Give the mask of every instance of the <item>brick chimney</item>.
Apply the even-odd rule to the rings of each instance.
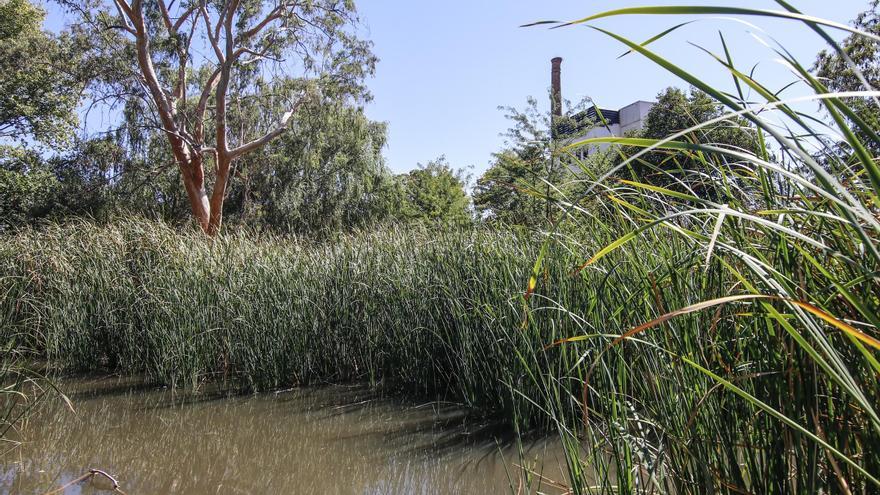
[[[552,133],[555,138],[556,132],[556,120],[562,116],[562,101],[561,78],[561,71],[562,57],[556,57],[551,60],[551,111]]]
[[[556,57],[551,60],[552,67],[551,74],[551,105],[552,115],[559,118],[562,114],[562,102],[561,79],[561,71],[562,57]]]

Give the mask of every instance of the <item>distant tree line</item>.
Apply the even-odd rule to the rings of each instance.
[[[583,205],[585,185],[638,151],[616,146],[583,159],[561,152],[550,132],[550,119],[531,98],[524,109],[503,108],[511,124],[504,146],[468,191],[469,177],[441,157],[395,176],[384,163],[387,124],[370,120],[362,109],[371,97],[364,82],[376,66],[370,43],[354,36],[357,16],[350,2],[324,0],[302,4],[271,4],[258,0],[220,4],[180,3],[172,13],[164,2],[109,3],[62,0],[73,22],[61,34],[42,30],[45,12],[27,0],[8,0],[0,6],[0,229],[76,216],[100,219],[136,214],[182,224],[193,221],[211,235],[223,225],[284,233],[328,233],[367,227],[383,222],[485,223],[540,227],[554,220],[561,205]],[[683,159],[681,154],[653,151],[617,171],[612,179],[636,178],[669,188],[688,188],[700,195],[711,196],[717,179],[700,159]],[[660,138],[721,116],[722,108],[701,91],[662,90],[637,137]],[[754,151],[760,146],[746,121],[734,119],[696,131],[687,138]],[[815,69],[830,90],[844,91],[861,85],[838,54],[821,53]],[[876,84],[879,53],[875,44],[854,36],[843,41],[843,47],[872,84]],[[113,125],[88,135],[78,131],[85,110],[100,106],[114,117]],[[855,21],[859,29],[878,32],[877,1]],[[194,63],[195,33],[201,33],[214,60]],[[868,102],[856,108],[863,121],[879,122],[877,106]],[[294,24],[298,35],[286,39],[266,27],[285,22]],[[278,70],[284,60],[303,68],[299,74]],[[583,105],[575,105],[565,119],[576,119]]]

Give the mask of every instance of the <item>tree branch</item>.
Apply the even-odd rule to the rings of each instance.
[[[206,32],[210,43],[218,60],[218,65],[221,65],[225,63],[225,59],[219,45],[218,35],[212,27],[209,14],[205,5],[204,0],[200,7],[201,12],[205,20],[206,26]]]
[[[130,26],[119,24],[115,24],[117,25],[108,25],[107,24],[106,29],[119,29],[127,32],[132,35],[136,35],[136,31],[132,28]]]
[[[206,111],[208,101],[217,84],[217,79],[221,72],[221,67],[218,66],[206,82],[195,111],[196,124],[194,131],[196,140],[200,142],[203,140],[204,132],[204,115]]]
[[[198,5],[193,5],[184,12],[181,17],[177,19],[177,20],[172,27],[175,32],[182,26],[184,22],[186,22],[187,18],[198,10]]]
[[[280,19],[283,11],[288,5],[282,3],[282,4],[274,8],[265,18],[250,29],[249,29],[240,35],[240,43],[244,43],[263,29],[270,23],[275,20]]]
[[[156,0],[160,9],[165,26],[169,34],[173,35],[174,33],[172,30],[173,26],[168,9],[166,5],[164,0]]]
[[[225,60],[221,65],[221,69],[218,83],[215,91],[216,109],[216,146],[221,157],[229,151],[227,136],[227,121],[226,114],[227,106],[226,95],[231,74],[232,66],[234,63],[234,53],[233,20],[235,12],[239,4],[239,0],[229,0],[229,2],[224,10],[224,20],[223,25],[225,33]]]
[[[231,161],[239,157],[263,146],[282,134],[287,128],[288,122],[302,104],[305,98],[301,97],[296,103],[293,108],[283,115],[277,127],[273,130],[261,137],[248,143],[242,145],[228,152]]]
[[[174,109],[176,114],[178,105],[181,101],[185,106],[187,95],[187,74],[186,69],[191,46],[198,23],[198,15],[196,15],[191,24],[189,33],[186,39],[186,47],[178,47],[178,57],[179,61],[178,72],[178,78],[174,92]],[[182,20],[186,19],[191,13],[195,11],[195,4],[187,10],[174,26],[175,33],[181,24]]]
[[[127,20],[133,23],[135,22],[135,17],[131,7],[127,4],[125,0],[114,0],[114,3],[125,21],[126,17]]]
[[[271,45],[266,47],[262,52],[258,52],[249,48],[241,47],[234,52],[233,60],[238,60],[242,54],[250,54],[252,57],[239,63],[243,64],[249,64],[263,59],[272,60],[280,63],[282,59],[267,56],[268,51],[272,48]]]

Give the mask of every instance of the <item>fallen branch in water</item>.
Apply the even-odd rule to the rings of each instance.
[[[106,472],[98,469],[89,469],[88,472],[55,490],[46,493],[43,495],[55,495],[63,493],[68,487],[91,479],[97,475],[101,475],[111,482],[112,486],[112,491],[116,492],[122,495],[126,494],[119,488],[119,484],[117,480]]]

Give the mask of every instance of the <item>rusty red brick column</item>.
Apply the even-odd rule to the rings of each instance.
[[[556,57],[551,60],[551,110],[552,132],[555,138],[556,132],[556,120],[562,116],[562,100],[561,77],[561,71],[562,57]]]

